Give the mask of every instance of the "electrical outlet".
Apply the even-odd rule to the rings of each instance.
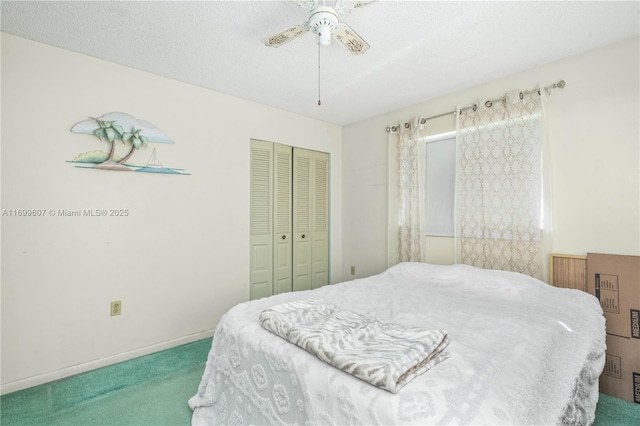
[[[351,266],[351,275],[355,275],[355,266]]]
[[[118,301],[112,301],[111,304],[110,315],[112,316],[116,316],[121,315],[122,304],[120,300],[116,300]]]

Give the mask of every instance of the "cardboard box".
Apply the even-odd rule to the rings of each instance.
[[[600,392],[622,399],[640,404],[640,342],[633,339],[628,339],[612,335],[607,335],[607,349],[605,366],[602,374],[600,377]]]
[[[589,293],[595,296],[599,300],[606,319],[607,341],[607,351],[605,368],[600,378],[600,391],[609,395],[640,404],[640,256],[630,256],[587,253],[587,267],[588,277],[587,288]]]

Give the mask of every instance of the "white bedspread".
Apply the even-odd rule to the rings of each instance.
[[[448,344],[447,332],[378,321],[347,310],[341,309],[323,300],[300,300],[274,306],[261,312],[259,320],[262,327],[316,356],[323,361],[377,387],[395,393],[413,379],[449,356],[444,350]]]
[[[596,299],[581,291],[555,288],[532,278],[510,272],[490,271],[462,265],[440,266],[405,262],[373,277],[323,287],[317,290],[284,294],[237,305],[224,315],[217,328],[198,393],[188,401],[193,410],[193,424],[488,424],[589,424],[593,422],[598,393],[597,381],[604,365],[605,329],[601,307]],[[258,323],[259,313],[268,307],[299,299],[322,299],[334,305],[385,322],[447,330],[451,342],[447,349],[451,357],[416,378],[395,394],[381,390],[319,360],[314,356],[264,330]]]

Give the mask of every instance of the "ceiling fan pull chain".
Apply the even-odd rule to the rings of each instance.
[[[320,48],[321,48],[320,44],[318,44],[318,104],[320,107],[321,103],[321,99],[320,101],[321,95],[321,83],[320,79],[321,75],[320,53]]]

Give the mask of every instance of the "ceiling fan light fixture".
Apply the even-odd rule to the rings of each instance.
[[[331,42],[331,33],[330,29],[319,29],[317,35],[317,43],[322,46],[326,46],[330,44]]]
[[[333,8],[321,6],[313,10],[309,19],[309,27],[311,31],[317,35],[317,43],[322,46],[328,46],[331,42],[332,31],[336,29],[338,25],[338,18],[337,13]]]

